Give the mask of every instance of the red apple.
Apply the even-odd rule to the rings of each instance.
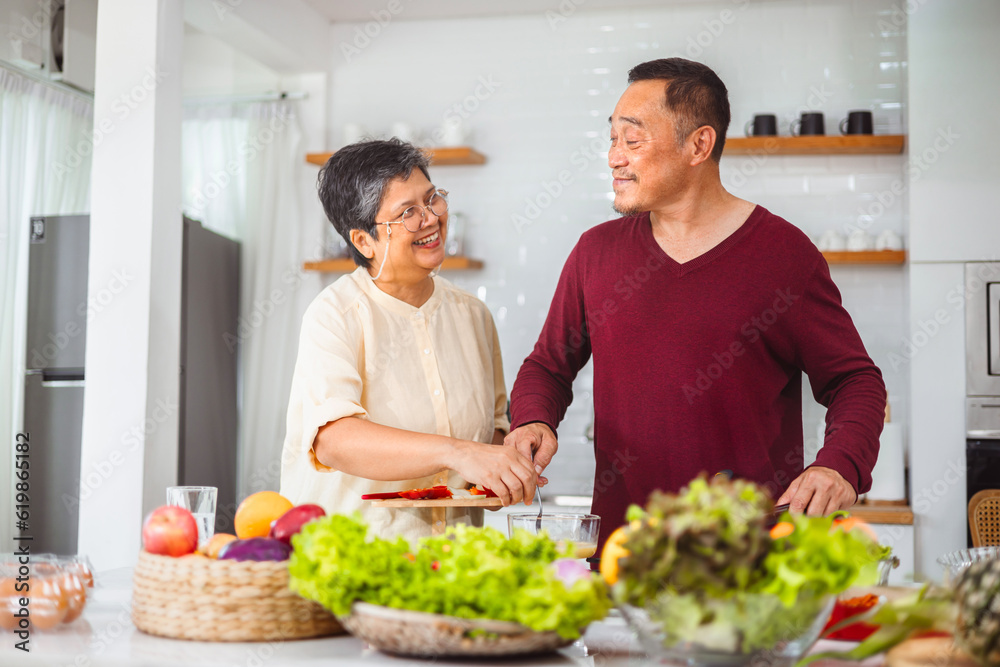
[[[291,537],[299,532],[304,524],[327,515],[321,506],[313,504],[305,504],[294,507],[286,512],[272,523],[268,536],[290,545]]]
[[[168,505],[160,507],[150,513],[143,522],[142,534],[144,547],[148,553],[178,557],[191,553],[196,550],[198,541],[198,530],[196,521],[188,510],[177,506]]]

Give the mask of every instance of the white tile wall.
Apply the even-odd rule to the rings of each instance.
[[[824,111],[829,134],[849,109],[873,109],[878,133],[904,131],[906,91],[906,30],[883,30],[878,19],[892,13],[893,0],[733,2],[678,4],[656,9],[587,12],[585,6],[561,14],[555,1],[538,14],[503,18],[424,21],[397,20],[382,28],[372,24],[336,24],[331,30],[330,148],[341,146],[343,125],[360,122],[376,133],[386,133],[394,121],[410,122],[429,134],[451,113],[465,115],[474,135],[471,143],[489,158],[483,167],[435,167],[434,182],[453,191],[453,208],[468,216],[467,254],[486,260],[483,271],[449,274],[450,279],[484,299],[495,316],[503,348],[508,388],[540,331],[562,264],[583,230],[613,217],[606,157],[609,115],[626,84],[627,69],[645,60],[676,55],[701,60],[714,68],[729,87],[733,116],[730,136],[743,136],[743,124],[758,112],[778,113],[783,134],[802,109]],[[826,229],[846,230],[859,225],[876,234],[884,228],[905,232],[905,209],[898,197],[875,206],[905,169],[903,157],[843,156],[767,157],[724,157],[721,178],[734,193],[762,204],[817,238]],[[836,268],[833,272],[872,356],[880,363],[903,335],[905,319],[904,269],[898,268]],[[590,488],[594,458],[583,435],[590,416],[592,374],[587,367],[575,383],[577,397],[560,431],[561,451],[550,489],[565,493],[587,493]],[[906,370],[886,373],[898,418],[906,418]],[[807,405],[805,432],[812,435],[823,408]],[[561,173],[570,182],[557,193],[554,185]],[[347,58],[344,45],[360,48]],[[531,222],[518,228],[516,215]]]

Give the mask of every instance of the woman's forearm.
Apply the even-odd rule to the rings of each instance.
[[[356,417],[347,417],[327,424],[319,429],[314,444],[316,456],[320,463],[349,474],[374,480],[387,481],[410,479],[428,476],[450,467],[449,463],[456,455],[461,442],[449,437],[412,432],[378,424]]]
[[[530,504],[537,478],[533,465],[513,448],[397,429],[373,423],[357,417],[347,417],[327,424],[318,430],[314,443],[314,450],[319,463],[354,476],[381,481],[405,480],[429,476],[446,469],[454,470],[466,480],[493,490],[506,506],[526,499]],[[493,443],[502,443],[502,433],[495,430]]]

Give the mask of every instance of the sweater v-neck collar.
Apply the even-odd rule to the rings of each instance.
[[[677,276],[681,277],[710,263],[724,254],[746,236],[763,214],[765,210],[759,205],[755,205],[747,219],[735,230],[720,242],[705,252],[683,263],[678,262],[667,254],[655,239],[652,229],[650,212],[644,212],[640,225],[643,234],[647,236],[648,241],[662,257],[666,266],[670,268]]]

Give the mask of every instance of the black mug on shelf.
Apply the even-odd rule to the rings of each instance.
[[[850,135],[873,135],[873,115],[871,111],[865,110],[856,110],[848,112],[848,116],[841,121],[839,126],[841,134]]]
[[[822,112],[802,112],[800,118],[792,122],[791,129],[792,136],[808,136],[825,135],[824,117]]]
[[[745,133],[747,137],[758,136],[775,136],[778,134],[777,125],[777,117],[773,114],[758,114],[753,117],[753,119],[745,124]]]

